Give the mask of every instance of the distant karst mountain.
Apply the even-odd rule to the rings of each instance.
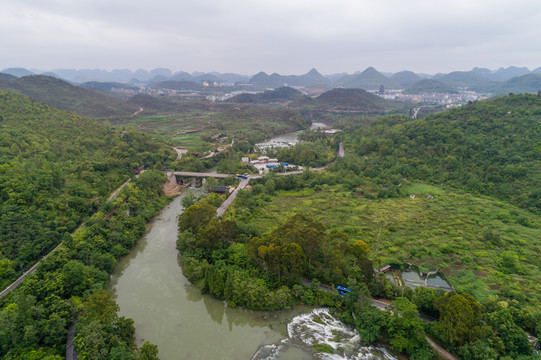
[[[9,80],[0,80],[0,89],[17,92],[25,95],[35,100],[54,106],[58,108],[85,116],[97,118],[117,116],[126,116],[132,114],[139,109],[138,107],[121,100],[116,99],[81,87],[70,84],[62,80],[52,77],[40,75],[33,75]]]
[[[506,81],[512,78],[521,76],[529,74],[531,72],[525,67],[519,67],[511,66],[507,68],[501,68],[496,71],[489,74],[485,75],[489,80],[498,81]]]
[[[315,69],[311,69],[309,72],[303,75],[289,75],[285,76],[274,73],[268,76],[265,72],[261,72],[253,76],[249,81],[250,84],[269,87],[280,87],[285,85],[292,86],[305,86],[326,85],[330,81],[322,75]]]
[[[390,80],[397,84],[402,88],[407,88],[419,81],[423,78],[413,72],[409,71],[401,71],[390,76]]]
[[[391,88],[396,89],[400,87],[396,82],[384,75],[379,72],[373,67],[369,67],[360,74],[350,75],[343,77],[339,79],[335,82],[335,86],[341,86],[347,88],[356,88],[368,90],[378,90],[382,85],[386,88]]]

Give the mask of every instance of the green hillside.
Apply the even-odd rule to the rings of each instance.
[[[442,82],[449,85],[457,87],[470,87],[481,84],[487,83],[490,81],[479,73],[475,71],[455,71],[448,74],[443,75],[434,77],[434,79]]]
[[[94,118],[99,118],[119,116],[129,116],[138,110],[138,107],[123,101],[89,90],[70,84],[62,80],[52,77],[40,75],[33,75],[11,80],[0,80],[0,90],[16,91],[33,99],[77,114]]]
[[[86,217],[90,216],[110,193],[132,175],[133,167],[152,166],[175,156],[167,146],[152,141],[149,136],[131,130],[121,133],[95,121],[42,104],[19,94],[0,91],[0,254],[0,288],[4,287],[24,270],[59,243],[64,233],[71,231]]]
[[[114,88],[120,88],[134,90],[138,90],[138,88],[124,83],[114,82],[109,82],[89,81],[91,82],[87,82],[80,84],[81,87],[92,90],[109,92]]]
[[[280,102],[284,102],[291,101],[304,95],[301,92],[293,88],[289,87],[281,87],[274,90],[266,91],[260,94],[241,94],[234,97],[226,101],[228,102],[239,103],[265,103]]]
[[[304,97],[292,103],[292,105],[299,106],[308,106],[324,108],[330,110],[354,110],[366,112],[374,112],[383,111],[385,102],[385,100],[362,89],[352,89],[337,88],[325,92],[314,99]]]
[[[456,86],[452,86],[444,83],[440,81],[432,79],[423,79],[413,84],[404,91],[404,93],[409,94],[432,93],[458,93]]]
[[[493,93],[497,94],[520,93],[538,93],[541,89],[541,74],[528,74],[526,75],[512,78],[508,80],[493,86],[486,88],[487,91]]]
[[[138,94],[131,97],[128,101],[129,103],[143,107],[146,114],[149,110],[162,111],[179,111],[179,105],[169,100],[145,94]]]
[[[490,101],[480,102],[418,120],[413,120],[397,117],[379,119],[369,126],[351,132],[347,139],[346,147],[352,149],[365,160],[362,164],[365,173],[377,178],[383,183],[398,183],[404,177],[445,184],[505,200],[541,215],[541,97],[532,95],[513,95]]]
[[[11,74],[0,72],[0,80],[9,80],[16,79],[17,77]]]

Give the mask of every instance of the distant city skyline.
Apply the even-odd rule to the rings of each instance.
[[[214,0],[199,2],[156,0],[152,2],[136,0],[4,0],[0,17],[0,68],[20,67],[47,71],[57,68],[79,69],[128,70],[166,68],[173,71],[234,73],[252,75],[259,72],[301,75],[315,67],[321,74],[353,73],[371,66],[382,72],[395,73],[404,70],[430,74],[470,70],[476,66],[493,70],[508,66],[526,67],[531,71],[541,66],[541,25],[541,3],[536,0],[519,0],[515,1],[489,0],[443,2],[431,0],[388,0],[384,2],[351,0],[337,1],[231,0],[226,2]]]

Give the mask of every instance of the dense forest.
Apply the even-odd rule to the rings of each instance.
[[[442,183],[476,193],[503,199],[537,214],[541,214],[541,97],[533,95],[511,95],[489,101],[479,102],[422,119],[414,120],[396,116],[379,118],[369,126],[363,126],[351,132],[346,139],[346,147],[354,151],[363,161],[359,162],[359,171],[372,178],[379,179],[382,184],[398,185],[403,178],[412,178],[438,184]]]
[[[0,299],[0,357],[8,359],[62,359],[65,355],[69,324],[75,329],[73,343],[79,359],[113,358],[120,359],[156,359],[157,347],[147,343],[138,351],[135,346],[133,321],[117,316],[118,307],[112,296],[104,287],[118,257],[126,255],[145,230],[145,225],[168,201],[163,194],[162,185],[165,180],[164,173],[150,169],[160,167],[176,155],[165,144],[154,141],[149,136],[132,130],[120,131],[103,124],[37,102],[19,94],[0,91],[0,195],[1,203],[0,226],[0,281],[2,289],[27,268],[62,241],[62,246],[39,266],[35,275],[27,279],[14,291]],[[109,194],[131,176],[132,180],[112,201],[107,201]],[[148,168],[135,179],[134,169]]]
[[[167,202],[161,189],[165,176],[159,172],[151,170],[145,172],[122,191],[114,202],[105,205],[72,235],[64,231],[62,238],[62,247],[46,259],[38,268],[36,274],[22,283],[15,291],[0,299],[0,356],[6,359],[38,359],[59,360],[65,357],[68,326],[74,327],[73,345],[79,359],[157,359],[157,346],[147,343],[138,350],[134,344],[134,327],[133,320],[117,316],[118,306],[110,292],[104,289],[117,258],[126,255],[145,230],[145,225]]]
[[[0,202],[1,206],[0,225],[0,287],[4,287],[18,275],[59,243],[63,234],[72,231],[87,217],[93,214],[112,191],[134,174],[132,169],[164,162],[175,155],[164,145],[151,141],[149,136],[130,130],[121,132],[94,121],[50,107],[14,93],[0,92]]]

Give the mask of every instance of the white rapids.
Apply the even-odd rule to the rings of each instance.
[[[304,314],[294,317],[287,327],[289,337],[275,344],[261,346],[251,359],[256,360],[268,359],[275,360],[297,359],[344,360],[398,360],[382,347],[367,346],[363,345],[357,332],[354,328],[348,326],[330,314],[328,309],[320,308]],[[333,353],[317,351],[323,347],[332,348]]]

